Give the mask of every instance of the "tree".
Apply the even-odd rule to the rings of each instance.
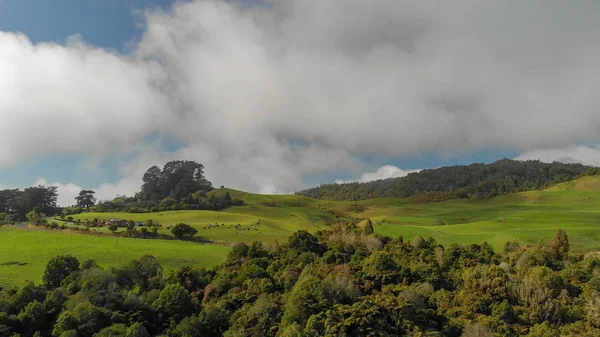
[[[174,236],[181,239],[187,237],[191,238],[195,235],[196,235],[198,231],[194,228],[184,223],[178,223],[173,227],[171,231]]]
[[[165,164],[162,170],[158,166],[153,166],[146,171],[142,179],[143,183],[140,195],[144,200],[159,200],[168,197],[178,200],[184,200],[187,196],[200,190],[209,191],[213,189],[212,185],[204,176],[204,166],[194,161],[172,161]]]
[[[374,229],[373,224],[371,220],[372,219],[368,219],[364,227],[363,232],[365,234],[369,235],[374,233]]]
[[[40,225],[42,222],[43,218],[41,214],[40,215],[39,207],[34,207],[34,209],[28,213],[27,214],[26,216],[30,224],[35,225]]]
[[[127,223],[127,230],[130,231],[134,230],[135,228],[135,222],[133,220],[129,220]]]
[[[226,192],[224,196],[224,200],[227,201],[232,201],[232,198],[229,192]]]
[[[27,188],[22,192],[21,198],[22,206],[27,207],[25,208],[31,210],[36,206],[40,208],[41,213],[49,215],[55,214],[58,208],[57,205],[57,198],[58,194],[56,186],[45,186],[41,185],[38,186]]]
[[[313,252],[318,253],[322,251],[323,247],[318,243],[318,239],[312,234],[305,230],[299,230],[292,235],[288,240],[290,248],[302,252]]]
[[[148,337],[150,336],[148,332],[144,326],[140,323],[136,322],[129,327],[126,332],[125,337]]]
[[[143,182],[140,195],[143,199],[148,200],[159,200],[163,197],[162,194],[161,182],[162,174],[161,169],[157,166],[152,166],[145,172],[142,178]]]
[[[171,318],[177,321],[188,315],[189,313],[194,311],[196,304],[187,290],[178,284],[169,284],[161,291],[157,300],[152,304],[153,308],[166,317],[163,317],[164,321],[168,321],[167,318]]]
[[[559,228],[556,233],[554,238],[550,245],[551,250],[553,251],[558,258],[562,258],[566,257],[569,251],[569,243],[568,238],[566,232]]]
[[[175,198],[166,197],[168,198],[164,198],[160,203],[160,208],[164,209],[168,209],[167,208],[177,204],[177,200],[173,199]]]
[[[89,213],[89,211],[91,206],[95,205],[96,199],[94,196],[95,192],[91,190],[82,190],[77,197],[75,197],[77,204],[77,206],[84,207],[86,208]]]
[[[79,270],[79,261],[74,256],[70,255],[64,255],[60,254],[62,255],[57,255],[50,259],[46,267],[45,271],[43,275],[43,282],[47,289],[53,289],[59,287],[63,279],[64,279],[72,273]]]

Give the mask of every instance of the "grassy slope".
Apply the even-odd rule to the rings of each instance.
[[[56,254],[65,253],[73,254],[82,262],[87,259],[93,259],[102,266],[118,266],[147,254],[151,254],[155,256],[166,270],[185,264],[209,266],[216,265],[224,261],[230,247],[211,245],[202,245],[193,243],[177,241],[130,239],[104,237],[85,235],[35,231],[20,229],[5,226],[0,228],[0,285],[7,284],[17,284],[27,279],[40,282],[44,268],[49,259]],[[28,263],[24,265],[7,264],[13,262]]]
[[[247,205],[231,208],[221,212],[205,211],[184,211],[138,214],[116,213],[85,213],[74,217],[83,220],[96,218],[107,219],[114,217],[142,221],[152,219],[166,226],[181,222],[189,223],[199,230],[199,234],[211,239],[231,242],[260,240],[268,242],[285,239],[296,230],[303,229],[313,231],[337,221],[331,210],[341,211],[358,218],[373,218],[376,232],[394,237],[401,235],[410,240],[416,235],[432,236],[445,246],[455,242],[464,244],[488,242],[500,250],[508,239],[529,243],[538,242],[549,243],[558,227],[566,229],[573,250],[584,251],[600,249],[600,176],[583,177],[575,182],[560,184],[546,190],[514,194],[483,201],[459,200],[427,204],[414,204],[404,199],[376,199],[357,202],[330,202],[294,195],[278,196],[258,195],[225,189],[214,190],[215,195],[228,192],[236,199],[243,199]],[[0,233],[0,283],[26,279],[39,280],[45,263],[51,256],[60,252],[72,252],[82,260],[91,258],[106,266],[123,263],[147,253],[155,255],[168,268],[185,263],[212,265],[222,261],[230,248],[219,246],[203,246],[177,241],[119,239],[119,246],[115,247],[113,238],[20,230],[3,228]],[[238,231],[231,227],[239,224],[249,229],[259,221],[258,230]],[[27,262],[25,266],[5,266],[1,264],[12,261]],[[203,228],[216,223],[226,225],[211,229]],[[353,211],[352,204],[364,207],[363,211]],[[516,232],[518,218],[520,218],[520,233]]]
[[[573,250],[586,251],[600,249],[600,176],[583,177],[576,181],[557,185],[542,191],[534,191],[502,196],[491,200],[479,201],[458,200],[433,204],[369,205],[370,210],[358,215],[367,216],[373,211],[376,232],[394,237],[400,235],[410,239],[417,235],[434,237],[441,243],[445,245],[455,242],[466,244],[487,241],[497,249],[501,249],[507,240],[516,240],[526,243],[549,243],[558,227],[567,230]]]
[[[149,219],[164,225],[160,232],[170,234],[166,226],[182,222],[194,226],[198,231],[197,235],[218,241],[236,242],[241,241],[249,243],[253,241],[273,242],[277,239],[284,240],[294,232],[301,229],[314,231],[336,221],[335,216],[326,209],[327,202],[323,202],[306,197],[294,195],[281,195],[275,196],[251,194],[228,189],[219,189],[212,192],[216,194],[223,194],[227,191],[236,199],[242,199],[247,205],[232,207],[224,211],[171,211],[167,212],[135,214],[127,213],[85,213],[73,216],[77,219],[84,220],[119,218],[137,221],[145,221]],[[234,227],[238,224],[249,230],[238,230]],[[213,228],[207,228],[216,224],[220,226]]]

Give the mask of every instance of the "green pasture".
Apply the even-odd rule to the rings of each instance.
[[[167,226],[183,223],[189,224],[198,230],[198,235],[214,241],[237,242],[245,242],[250,243],[254,241],[273,242],[277,240],[285,240],[297,230],[304,230],[313,231],[327,227],[327,225],[335,222],[336,218],[329,210],[331,203],[323,202],[306,197],[293,195],[270,196],[251,194],[227,189],[235,199],[243,199],[246,205],[233,207],[223,211],[208,211],[202,210],[176,211],[149,213],[125,213],[121,212],[105,213],[85,213],[73,215],[74,220],[89,221],[94,219],[107,220],[114,218],[144,222],[150,219],[162,225],[160,233],[170,234]],[[217,190],[213,193],[224,193],[224,190]],[[100,231],[108,231],[105,227]]]
[[[432,237],[445,246],[453,243],[466,244],[488,242],[500,251],[507,240],[515,240],[524,244],[541,243],[548,244],[558,228],[563,228],[568,234],[573,251],[600,251],[600,176],[583,177],[576,181],[557,185],[547,189],[506,195],[489,200],[455,200],[438,203],[415,204],[406,199],[377,199],[354,202],[347,201],[341,202],[324,201],[296,195],[258,195],[227,189],[218,189],[210,193],[217,194],[230,193],[233,198],[243,200],[247,204],[222,211],[177,211],[150,213],[85,213],[72,216],[82,221],[97,219],[104,220],[115,218],[145,222],[150,219],[163,225],[159,232],[170,233],[166,227],[182,222],[194,226],[200,235],[220,242],[284,241],[297,230],[304,229],[313,232],[347,218],[372,219],[376,233],[412,240],[415,236]],[[201,245],[180,241],[120,239],[58,231],[36,231],[5,227],[0,230],[0,284],[13,284],[25,279],[40,280],[45,264],[52,255],[67,252],[76,255],[80,260],[93,259],[104,266],[119,265],[148,253],[156,256],[167,269],[184,264],[208,266],[222,262],[230,248],[217,245]],[[235,229],[238,224],[243,230]],[[99,231],[108,231],[105,227]]]
[[[225,260],[230,248],[226,246],[208,245],[171,240],[151,240],[116,238],[59,232],[54,232],[19,229],[3,225],[0,229],[0,285],[17,284],[25,280],[40,282],[46,264],[52,256],[63,253],[73,254],[82,262],[88,259],[93,259],[100,265],[104,267],[123,265],[131,260],[136,259],[146,254],[150,254],[156,257],[167,271],[182,265],[190,265],[211,266],[219,264]]]
[[[400,235],[411,241],[417,234],[426,237],[431,236],[444,246],[453,243],[468,244],[486,241],[500,251],[507,240],[514,240],[527,244],[540,242],[546,245],[550,242],[558,228],[563,228],[568,234],[572,249],[576,251],[585,251],[600,250],[600,177],[583,177],[576,181],[557,185],[542,191],[532,191],[503,196],[489,200],[456,200],[439,203],[396,206],[372,207],[360,215],[372,212],[376,232],[382,234],[395,237]]]

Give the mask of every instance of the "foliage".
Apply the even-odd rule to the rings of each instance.
[[[172,234],[176,237],[181,239],[186,238],[186,237],[191,239],[194,235],[196,235],[198,231],[194,228],[191,226],[184,223],[177,223],[171,230]]]
[[[404,198],[411,197],[416,202],[437,202],[452,199],[469,198],[486,199],[505,194],[536,189],[560,182],[569,181],[590,171],[591,167],[579,164],[545,163],[536,160],[520,161],[505,159],[489,164],[476,164],[451,166],[411,173],[404,177],[386,179],[363,183],[328,184],[299,192],[299,194],[316,198],[330,200],[360,200],[385,197],[397,197]]]
[[[74,256],[70,255],[57,255],[51,259],[48,263],[44,272],[43,279],[44,285],[49,289],[54,289],[60,286],[62,281],[68,276],[73,273],[79,269],[79,261]]]
[[[600,258],[595,254],[584,257],[565,250],[569,238],[559,230],[555,242],[548,246],[537,245],[529,248],[511,245],[502,256],[485,244],[440,246],[434,240],[420,238],[409,242],[401,238],[380,238],[382,245],[370,249],[361,241],[343,242],[338,239],[348,226],[340,226],[313,234],[299,231],[285,243],[266,248],[259,242],[236,245],[226,263],[209,270],[182,266],[165,275],[158,261],[153,256],[146,256],[122,266],[104,269],[91,260],[79,265],[75,258],[62,255],[51,259],[46,270],[52,280],[42,288],[29,281],[16,288],[0,290],[0,331],[2,335],[43,336],[297,336],[466,336],[598,336],[600,324],[599,314]],[[347,260],[334,258],[346,254]]]
[[[153,166],[146,171],[142,177],[143,183],[140,194],[140,197],[145,200],[160,200],[168,197],[180,201],[187,197],[187,196],[200,190],[207,191],[212,190],[212,185],[204,176],[204,165],[193,161],[180,161],[172,161],[165,164],[162,170],[158,166]]]
[[[85,207],[89,213],[90,208],[94,205],[96,200],[94,196],[95,192],[91,190],[82,190],[77,197],[75,197],[76,202],[77,206],[81,207]]]
[[[22,191],[16,189],[0,190],[0,213],[11,213],[16,220],[25,220],[28,213],[32,211],[36,207],[38,207],[38,213],[48,215],[53,215],[59,213],[60,209],[57,205],[57,187],[53,186],[44,186],[42,185],[26,188]]]

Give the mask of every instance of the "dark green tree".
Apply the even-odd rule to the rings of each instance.
[[[551,250],[554,252],[557,257],[562,258],[566,257],[569,251],[569,241],[567,235],[565,231],[559,228],[556,233],[554,238],[550,245]]]
[[[196,229],[189,225],[184,223],[177,223],[171,230],[172,234],[176,237],[180,239],[186,238],[187,237],[191,239],[194,235],[196,235],[198,231]]]
[[[183,317],[187,316],[196,309],[197,305],[187,290],[178,284],[169,284],[161,291],[157,300],[152,304],[153,308],[163,315],[163,321],[168,322],[168,319],[173,319],[177,321],[181,320]]]
[[[47,289],[53,289],[59,287],[61,283],[61,281],[74,272],[79,270],[79,261],[74,256],[70,255],[64,255],[60,254],[62,255],[57,255],[50,259],[47,265],[43,275],[43,282]]]
[[[96,199],[94,196],[95,192],[92,190],[82,190],[77,197],[75,197],[76,202],[77,206],[81,207],[85,207],[89,213],[90,207],[94,206]]]

